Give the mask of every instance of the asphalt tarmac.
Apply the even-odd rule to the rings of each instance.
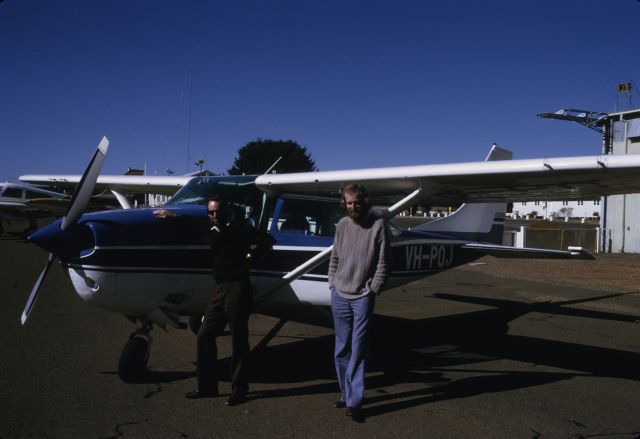
[[[120,381],[116,372],[119,354],[134,326],[123,317],[86,305],[75,293],[60,268],[53,266],[26,327],[20,326],[20,315],[30,290],[46,260],[46,253],[27,244],[0,239],[0,289],[3,301],[0,316],[0,438],[284,438],[349,437],[484,438],[640,438],[640,293],[629,286],[640,273],[640,258],[631,255],[613,258],[619,270],[607,270],[608,260],[572,262],[538,261],[530,271],[526,263],[490,258],[384,293],[379,300],[367,376],[366,421],[358,425],[332,406],[338,395],[331,357],[332,330],[288,322],[266,349],[253,355],[249,401],[238,407],[224,407],[225,397],[187,401],[183,396],[195,386],[195,337],[189,330],[155,329],[148,374],[143,383],[130,384]],[[254,347],[277,321],[257,314],[250,321],[251,343]],[[221,366],[227,371],[230,339],[224,335],[219,341]],[[593,281],[571,281],[583,275],[591,275],[602,270]],[[229,393],[229,382],[226,376],[220,391]]]

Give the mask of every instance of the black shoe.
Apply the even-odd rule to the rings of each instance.
[[[335,408],[341,409],[346,407],[346,405],[345,401],[341,400],[339,400],[335,402],[334,405]]]
[[[226,406],[234,406],[242,404],[246,402],[247,400],[246,394],[243,392],[235,391],[233,392],[232,392],[230,396],[225,403]]]
[[[358,422],[360,423],[364,422],[365,417],[364,414],[363,410],[359,407],[347,407],[346,414],[346,416],[350,417],[354,422]]]
[[[219,396],[218,392],[214,391],[210,392],[206,392],[195,390],[197,391],[192,391],[185,394],[185,398],[190,399],[210,398]]]

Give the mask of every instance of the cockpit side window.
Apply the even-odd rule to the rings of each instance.
[[[285,198],[279,216],[277,226],[279,232],[285,234],[311,236],[334,237],[337,223],[344,214],[344,212],[337,201],[331,200],[305,199]]]
[[[43,194],[28,190],[25,190],[25,198],[29,199],[48,198],[52,198],[51,196]]]
[[[4,197],[15,198],[23,198],[22,193],[22,189],[11,187],[7,187],[2,196]]]

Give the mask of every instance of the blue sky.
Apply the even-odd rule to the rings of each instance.
[[[608,112],[616,110],[616,83],[640,80],[640,2],[636,0],[434,1],[264,0],[260,1],[4,0],[0,4],[0,181],[13,180],[25,173],[81,173],[103,134],[112,141],[102,173],[115,174],[135,166],[160,175],[169,167],[179,174],[195,170],[194,160],[206,159],[205,167],[219,173],[230,168],[239,148],[255,138],[292,139],[307,147],[320,170],[326,170],[482,160],[493,142],[513,150],[516,158],[599,154],[601,146],[599,134],[575,124],[538,118],[536,113],[576,108]],[[634,108],[640,106],[640,93],[633,91]]]

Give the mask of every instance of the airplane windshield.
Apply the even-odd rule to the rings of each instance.
[[[248,200],[261,192],[254,185],[255,176],[214,176],[212,177],[197,177],[192,179],[172,197],[166,203],[167,206],[189,204],[197,204],[204,205],[210,197],[217,195],[223,197],[227,202],[241,204],[248,204]]]
[[[8,186],[5,190],[2,195],[3,197],[12,198],[18,198],[22,199],[23,198],[22,189],[17,188]]]
[[[254,183],[256,176],[225,176],[223,177],[196,177],[191,180],[167,202],[164,206],[174,206],[190,204],[204,205],[213,196],[220,196],[254,226],[258,226],[264,213],[266,195],[257,188]]]

